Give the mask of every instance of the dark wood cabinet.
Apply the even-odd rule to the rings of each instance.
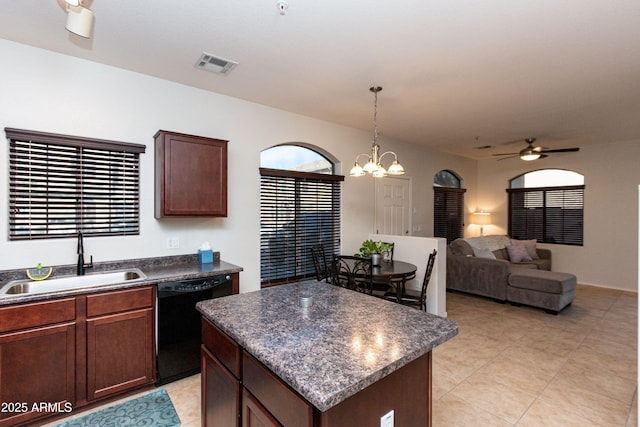
[[[86,326],[87,340],[87,397],[88,401],[104,398],[134,388],[153,384],[155,380],[154,321],[154,289],[150,287],[140,288],[96,294],[87,296],[87,319]]]
[[[0,426],[9,426],[47,416],[49,411],[60,412],[70,411],[75,403],[75,302],[73,297],[49,303],[37,303],[5,307],[0,308],[0,402],[2,406],[0,413]],[[50,404],[48,408],[41,407],[42,404]]]
[[[313,427],[313,406],[295,392],[225,334],[203,318],[202,375],[202,414],[203,426],[211,427],[224,425],[250,427],[269,427],[276,426]]]
[[[227,141],[160,130],[155,136],[155,217],[227,217]]]
[[[203,319],[202,324],[202,342],[201,353],[202,357],[201,376],[202,390],[211,390],[211,392],[202,393],[202,426],[240,426],[241,416],[241,351],[239,346],[211,324]]]
[[[219,360],[203,347],[202,354],[202,367],[201,380],[211,392],[202,397],[202,417],[204,426],[240,426],[240,396],[241,388],[240,381],[229,371],[221,364]]]
[[[393,409],[395,425],[406,427],[431,426],[431,378],[432,355],[430,351],[323,412],[319,410],[229,337],[207,320],[203,319],[202,374],[202,425],[209,427],[224,425],[250,427],[329,427],[359,425],[368,426],[379,425],[381,417]],[[233,422],[235,416],[239,421]]]
[[[102,399],[155,384],[155,286],[144,286],[135,288],[82,295],[39,302],[0,306],[0,402],[2,406],[0,413],[0,427],[13,426],[66,413]]]
[[[242,427],[279,427],[282,425],[250,394],[244,389],[242,401]]]

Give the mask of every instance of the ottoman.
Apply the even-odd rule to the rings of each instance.
[[[574,293],[577,282],[576,276],[572,274],[542,270],[522,269],[513,269],[508,279],[507,294],[507,300],[512,303],[528,305],[544,309],[548,312],[553,314],[557,314],[564,308],[572,303],[574,298]]]

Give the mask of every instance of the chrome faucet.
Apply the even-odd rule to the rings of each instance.
[[[77,276],[81,276],[85,274],[85,269],[93,267],[92,259],[91,255],[89,264],[85,264],[84,259],[84,254],[83,243],[82,232],[78,232],[78,237],[77,252],[78,256],[77,267]]]

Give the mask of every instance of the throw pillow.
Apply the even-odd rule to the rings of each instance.
[[[510,261],[515,262],[521,262],[532,261],[532,259],[524,245],[511,245],[506,247],[508,252]]]
[[[537,241],[536,239],[528,240],[518,240],[512,239],[511,242],[512,245],[524,245],[526,248],[529,255],[532,259],[532,260],[536,260],[540,258],[539,257],[536,250],[536,245]]]
[[[474,255],[477,257],[481,258],[496,259],[496,257],[493,253],[489,248],[473,248]]]

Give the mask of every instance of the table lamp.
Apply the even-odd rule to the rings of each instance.
[[[483,236],[483,226],[486,225],[490,225],[491,223],[491,214],[487,212],[481,211],[477,212],[473,212],[473,224],[481,226],[480,227],[480,235]]]

